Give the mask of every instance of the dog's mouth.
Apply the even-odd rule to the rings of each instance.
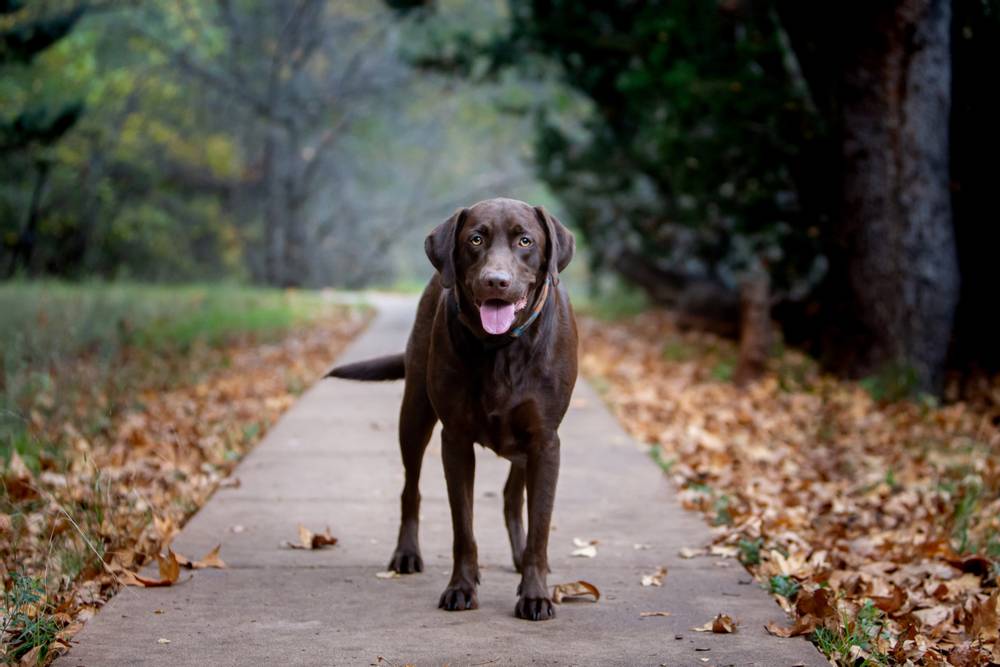
[[[517,312],[523,310],[527,304],[526,296],[514,302],[510,302],[499,299],[489,299],[482,302],[478,305],[482,327],[487,333],[495,335],[503,334],[509,331],[515,320]]]

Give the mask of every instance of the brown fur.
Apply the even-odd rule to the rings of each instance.
[[[442,453],[453,524],[453,574],[438,604],[446,610],[476,609],[479,572],[472,523],[475,442],[512,461],[504,492],[504,512],[515,567],[522,575],[515,612],[521,619],[546,620],[555,614],[547,589],[547,545],[559,466],[558,427],[566,411],[577,374],[577,332],[571,304],[557,277],[573,257],[573,235],[541,208],[510,199],[492,199],[458,212],[429,234],[424,249],[438,271],[423,292],[404,357],[406,385],[400,414],[399,437],[405,473],[398,544],[388,567],[403,574],[424,569],[418,543],[419,477],[423,454],[436,421],[443,422]],[[540,316],[518,337],[488,334],[481,326],[476,304],[486,299],[501,298],[511,303],[526,296],[527,307],[518,312],[514,327],[525,321],[540,295],[547,275],[553,282]],[[335,369],[331,376],[370,380],[399,378],[398,357],[387,357]],[[527,489],[528,527],[525,535],[522,508]],[[532,239],[530,248],[518,245],[522,235]],[[477,247],[470,242],[475,233],[484,241]]]

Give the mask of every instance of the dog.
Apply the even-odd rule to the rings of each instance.
[[[436,272],[423,291],[405,353],[339,366],[326,376],[368,381],[406,378],[399,422],[399,441],[405,473],[398,540],[388,568],[404,575],[424,570],[418,541],[419,479],[424,452],[438,419],[442,424],[442,455],[453,526],[453,572],[438,607],[452,611],[478,608],[479,570],[473,527],[475,442],[512,462],[503,492],[505,520],[515,569],[521,574],[515,616],[536,621],[554,618],[555,613],[546,582],[548,571],[547,546],[560,462],[560,442],[557,430],[567,410],[577,375],[577,329],[569,297],[559,278],[575,254],[573,233],[543,208],[512,199],[495,198],[459,210],[426,236],[425,251]],[[527,533],[522,519],[525,492],[528,506]]]

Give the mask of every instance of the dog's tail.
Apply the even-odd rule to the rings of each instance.
[[[389,355],[335,367],[323,377],[330,377],[366,381],[382,381],[403,379],[405,375],[404,354]]]

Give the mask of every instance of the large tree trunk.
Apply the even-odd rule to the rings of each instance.
[[[950,0],[899,0],[853,5],[852,34],[844,36],[846,46],[841,89],[844,170],[843,195],[844,243],[848,252],[847,272],[856,310],[870,345],[857,371],[870,372],[887,364],[901,363],[913,369],[923,389],[934,390],[940,388],[958,296],[959,279],[950,202],[948,125],[950,106]]]
[[[280,141],[280,129],[271,126],[267,131],[263,162],[264,208],[264,216],[265,232],[264,236],[265,278],[268,285],[280,286],[284,278],[283,264],[284,230],[284,219],[282,190],[280,180],[280,163],[278,152]]]

